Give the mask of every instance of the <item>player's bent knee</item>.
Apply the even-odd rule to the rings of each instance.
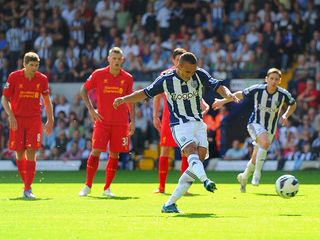
[[[196,145],[191,143],[192,144],[190,144],[183,149],[183,153],[187,156],[189,156],[191,154],[198,154],[198,153]]]
[[[259,147],[264,148],[262,149],[268,150],[268,149],[270,146],[270,142],[268,141],[262,141],[259,145]]]

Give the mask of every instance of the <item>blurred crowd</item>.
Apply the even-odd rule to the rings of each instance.
[[[299,106],[291,127],[298,130],[279,131],[280,155],[292,156],[288,153],[299,151],[303,153],[305,144],[295,144],[297,149],[293,150],[288,139],[289,132],[293,132],[293,140],[309,142],[311,150],[319,141],[319,128],[316,118],[319,114],[320,66],[320,0],[271,0],[267,1],[247,0],[237,1],[225,0],[92,0],[20,0],[0,1],[0,81],[3,86],[10,71],[22,68],[22,56],[26,51],[33,50],[37,52],[41,59],[40,71],[46,74],[51,82],[84,82],[93,70],[106,65],[106,57],[110,48],[116,46],[123,48],[126,60],[123,67],[133,74],[135,81],[151,81],[163,70],[171,65],[170,56],[173,48],[182,47],[195,53],[201,66],[218,79],[251,78],[264,77],[267,68],[274,66],[285,72],[295,69],[289,84],[289,90],[297,100]],[[54,135],[44,139],[43,148],[40,153],[44,159],[47,154],[50,159],[70,159],[74,156],[85,155],[90,151],[91,125],[82,102],[77,95],[72,103],[67,103],[64,96],[53,96],[56,120]],[[157,139],[157,134],[152,126],[152,103],[148,102],[139,107],[137,111],[138,123],[147,139],[142,143],[133,139],[133,147],[139,152]],[[7,132],[7,123],[5,113],[1,110],[0,126],[0,138],[1,149],[6,148]],[[303,118],[308,116],[310,125],[309,140],[302,139],[306,128]],[[219,136],[214,130],[213,139]],[[2,155],[8,154],[2,150]],[[211,120],[215,121],[216,115]]]

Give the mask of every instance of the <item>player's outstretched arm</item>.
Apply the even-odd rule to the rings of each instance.
[[[46,96],[42,96],[46,112],[47,116],[47,121],[44,126],[44,130],[47,137],[52,131],[54,123],[53,108],[51,100],[49,95],[44,95]]]
[[[117,109],[117,107],[123,104],[124,103],[134,103],[139,102],[147,98],[147,95],[145,94],[143,89],[136,91],[132,93],[132,94],[117,98],[114,100],[113,105],[114,108]]]
[[[283,126],[287,126],[288,124],[288,119],[293,113],[296,109],[297,105],[295,102],[293,105],[289,105],[286,111],[281,117],[280,122]]]
[[[222,106],[223,106],[227,103],[234,101],[234,99],[232,98],[227,98],[219,99],[215,98],[215,100],[213,104],[212,103],[212,108],[215,110],[222,108]],[[239,101],[243,99],[243,96],[242,91],[239,91],[232,94],[239,100]]]
[[[226,87],[222,85],[217,89],[217,91],[221,96],[230,100],[230,102],[233,101],[237,103],[241,102],[240,101],[240,100],[235,94],[231,93],[229,89]]]
[[[8,97],[2,96],[2,105],[7,114],[8,114],[9,128],[13,130],[13,131],[17,130],[17,126],[18,127],[16,119],[12,111],[10,103],[8,99],[6,98]]]

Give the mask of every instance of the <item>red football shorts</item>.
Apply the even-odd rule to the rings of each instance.
[[[99,123],[95,123],[92,139],[92,148],[95,149],[99,149],[103,151],[106,151],[109,145],[109,150],[112,152],[128,152],[129,150],[130,143],[128,133],[129,135],[129,130],[128,126],[108,125],[103,124]]]
[[[36,149],[41,148],[42,138],[42,123],[40,115],[39,117],[30,117],[28,118],[16,117],[18,127],[16,131],[14,131],[10,129],[9,138],[9,147],[11,150],[18,151],[23,151],[26,149]]]
[[[177,147],[177,145],[174,139],[173,138],[171,130],[169,124],[169,122],[163,121],[162,122],[160,136],[160,146],[173,147]]]

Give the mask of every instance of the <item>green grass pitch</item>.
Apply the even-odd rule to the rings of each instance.
[[[180,239],[239,239],[320,239],[320,171],[293,172],[300,182],[300,190],[296,197],[289,199],[282,199],[276,195],[274,184],[276,179],[286,172],[264,172],[261,185],[257,187],[248,186],[246,194],[240,193],[238,184],[235,179],[237,172],[208,172],[209,177],[216,181],[218,189],[214,194],[207,192],[199,182],[193,185],[190,190],[194,195],[183,197],[178,203],[178,207],[185,213],[181,214],[164,214],[160,212],[161,207],[174,189],[179,176],[179,172],[170,172],[166,189],[167,194],[154,194],[153,190],[157,187],[157,172],[129,171],[123,171],[119,170],[111,189],[119,197],[113,198],[103,198],[104,172],[97,173],[90,197],[82,198],[78,197],[78,193],[83,185],[85,177],[85,172],[37,172],[33,189],[38,198],[34,201],[27,201],[22,199],[22,185],[16,172],[0,172],[0,239],[109,239],[157,239],[161,240]]]

